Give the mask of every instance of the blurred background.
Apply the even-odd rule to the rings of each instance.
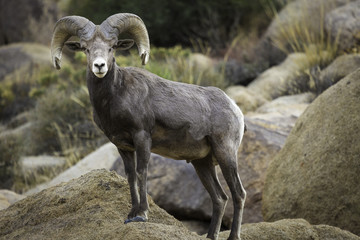
[[[359,45],[360,35],[360,0],[350,0],[164,0],[143,1],[138,0],[10,0],[0,0],[0,189],[7,189],[19,194],[29,194],[40,190],[36,187],[47,183],[80,162],[85,156],[109,142],[93,123],[92,112],[85,80],[86,58],[83,53],[74,53],[65,49],[62,70],[58,72],[51,64],[49,48],[53,29],[57,20],[66,15],[81,15],[98,24],[113,14],[121,12],[134,13],[141,17],[147,27],[151,44],[150,61],[144,68],[166,79],[205,86],[215,86],[224,90],[239,106],[245,114],[249,130],[239,151],[239,163],[240,175],[248,192],[244,222],[259,222],[264,220],[261,211],[266,172],[275,157],[283,147],[298,118],[312,102],[326,90],[360,67]],[[194,219],[201,222],[209,222],[211,214],[209,199],[198,180],[192,180],[189,188],[173,193],[174,203],[186,195],[183,191],[198,194],[193,203],[178,203],[178,210],[170,202],[171,198],[155,188],[182,189],[167,185],[177,183],[180,178],[193,179],[194,170],[184,162],[165,164],[160,156],[154,156],[150,170],[149,191],[156,203],[178,218],[185,220]],[[121,67],[130,66],[143,67],[135,49],[116,53],[116,61]],[[164,178],[163,183],[150,177],[161,168],[171,169],[172,180]],[[121,162],[116,156],[111,163],[111,168],[123,175]],[[231,219],[231,202],[224,218],[224,228],[230,227]],[[96,163],[88,168],[97,168]]]
[[[56,71],[51,66],[49,50],[53,28],[58,19],[67,15],[81,15],[98,24],[114,13],[129,12],[139,15],[147,26],[152,47],[151,60],[146,69],[168,79],[204,85],[212,85],[224,88],[232,84],[239,83],[239,79],[232,75],[239,62],[250,62],[249,58],[253,58],[253,49],[265,31],[274,16],[272,11],[276,11],[284,5],[285,1],[253,1],[237,0],[217,1],[169,1],[165,0],[145,1],[134,0],[128,1],[105,0],[100,2],[95,0],[78,1],[74,0],[53,1],[49,0],[13,1],[1,1],[0,22],[1,65],[0,70],[0,117],[3,131],[14,123],[17,127],[28,121],[32,124],[26,128],[26,136],[10,140],[1,141],[1,184],[1,188],[12,188],[22,192],[31,181],[18,187],[12,169],[20,156],[45,154],[73,155],[72,164],[105,141],[91,121],[91,109],[87,95],[85,79],[86,59],[84,54],[64,50],[67,61],[61,71]],[[118,53],[117,60],[121,66],[141,66],[136,53]],[[246,84],[256,76],[254,71],[242,83]],[[229,71],[229,76],[225,78],[225,71]],[[227,62],[232,64],[226,69]]]

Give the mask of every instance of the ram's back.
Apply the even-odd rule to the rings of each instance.
[[[237,106],[226,95],[222,90],[214,87],[203,87],[195,85],[169,81],[147,71],[136,68],[128,68],[132,74],[136,74],[137,81],[142,81],[147,87],[147,96],[149,99],[151,110],[154,114],[155,120],[155,124],[152,135],[153,143],[153,152],[177,159],[187,159],[189,160],[204,157],[209,153],[210,146],[207,138],[215,133],[223,133],[229,131],[233,131],[234,137],[240,132],[243,119],[241,112]]]

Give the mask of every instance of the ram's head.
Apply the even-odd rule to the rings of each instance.
[[[62,49],[64,45],[75,51],[84,51],[87,57],[88,67],[93,72],[96,77],[101,78],[105,76],[108,70],[112,67],[114,50],[119,49],[126,50],[133,46],[134,42],[137,45],[140,56],[144,65],[148,62],[150,51],[149,37],[145,26],[142,20],[134,14],[120,13],[111,16],[99,25],[96,25],[86,18],[78,16],[68,16],[60,19],[55,26],[51,44],[51,49],[52,61],[56,69],[61,69],[61,61]],[[132,39],[126,39],[118,40],[118,36],[123,33],[127,33]],[[67,41],[71,36],[77,36],[80,40],[79,42]]]

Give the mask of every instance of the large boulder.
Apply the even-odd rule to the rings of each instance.
[[[331,37],[333,41],[336,41],[338,46],[339,50],[348,50],[354,47],[359,43],[360,39],[360,1],[358,0],[357,1],[351,2],[341,7],[337,8],[326,14],[325,23],[325,28]]]
[[[345,240],[359,240],[359,237],[347,231],[345,231],[335,227],[324,225],[312,225],[303,219],[285,219],[273,223],[269,223],[265,222],[253,224],[246,224],[242,226],[241,239],[244,240],[336,240],[340,239]],[[219,240],[225,240],[229,235],[229,231],[225,231],[220,233]]]
[[[305,53],[293,53],[288,56],[285,61],[278,65],[268,69],[265,71],[258,77],[247,86],[248,91],[254,93],[258,99],[261,95],[261,97],[267,100],[271,100],[284,95],[288,94],[292,90],[294,83],[295,79],[309,66],[308,58]]]
[[[247,194],[243,216],[243,223],[249,223],[260,222],[263,220],[261,212],[262,200],[262,195],[265,179],[267,169],[276,155],[284,145],[287,137],[294,125],[299,115],[305,110],[309,103],[314,98],[313,94],[302,94],[302,95],[283,97],[277,99],[264,105],[255,112],[246,114],[245,121],[247,127],[247,131],[244,135],[243,140],[238,152],[238,164],[239,174]],[[232,199],[230,199],[226,208],[223,221],[225,225],[230,227],[232,219],[233,209]],[[231,196],[230,192],[220,171],[218,171],[221,184],[225,187],[226,193]]]
[[[131,201],[129,187],[126,181],[114,172],[109,172],[105,170],[95,170],[91,172],[67,183],[63,183],[28,197],[16,203],[4,210],[0,211],[0,239],[80,239],[145,239],[149,240],[154,239],[202,239],[197,235],[187,230],[182,224],[159,207],[149,198],[150,211],[149,216],[149,221],[146,223],[139,223],[123,224],[131,207]]]
[[[0,210],[2,210],[8,207],[16,202],[25,198],[25,196],[18,194],[9,190],[4,189],[0,189]]]
[[[270,118],[279,124],[286,125],[291,128],[293,127],[297,119],[304,111],[308,106],[317,96],[313,93],[308,92],[306,93],[284,96],[277,98],[270,102],[266,103],[257,109],[255,113],[249,113],[248,116],[253,116],[254,114],[257,115],[253,117],[257,118],[260,115],[266,119]],[[289,122],[292,118],[291,124]],[[283,121],[287,119],[289,121]]]
[[[0,45],[8,44],[16,42],[36,42],[45,44],[49,44],[51,40],[52,29],[56,22],[58,17],[58,9],[55,1],[39,0],[30,0],[26,1],[18,0],[10,0],[12,1],[0,0],[1,7],[0,10]]]
[[[359,176],[360,168],[359,160],[360,152],[360,140],[359,136],[360,126],[360,103],[359,99],[360,93],[360,68],[321,94],[307,109],[300,117],[286,141],[285,145],[269,166],[266,177],[263,195],[263,216],[266,221],[273,221],[286,218],[303,218],[314,224],[326,224],[339,227],[350,231],[356,234],[360,235],[360,180]]]
[[[317,86],[318,84],[318,92],[322,92],[339,81],[340,80],[345,77],[349,74],[356,70],[360,67],[360,54],[345,54],[347,55],[342,55],[338,57],[329,65],[319,73]]]
[[[235,101],[235,102],[241,109],[244,114],[248,112],[254,111],[260,106],[266,103],[267,101],[265,98],[258,94],[254,92],[253,92],[246,87],[242,86],[230,86],[232,87],[228,87],[225,91],[228,96]]]

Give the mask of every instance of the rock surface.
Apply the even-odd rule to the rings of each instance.
[[[44,45],[33,43],[16,43],[0,47],[0,81],[8,79],[13,81],[21,75],[28,76],[40,68],[51,67],[51,61],[49,61],[50,49]]]
[[[318,85],[324,87],[321,89],[319,89],[321,92],[325,90],[336,83],[340,80],[360,67],[360,54],[347,54],[338,57],[328,66],[320,72],[319,77],[319,83]]]
[[[192,165],[183,160],[175,160],[163,157],[156,154],[151,154],[151,158],[149,162],[148,171],[148,193],[153,199],[155,203],[171,214],[179,218],[187,219],[208,220],[211,218],[212,207],[210,198],[198,177]],[[126,177],[122,160],[120,156],[111,169],[114,170],[122,176]]]
[[[129,188],[126,181],[114,172],[109,172],[105,170],[95,170],[91,172],[67,183],[63,183],[28,197],[25,199],[16,203],[7,209],[0,212],[0,239],[80,239],[132,239],[202,239],[197,235],[190,232],[178,221],[154,204],[150,198],[149,204],[151,210],[149,214],[149,222],[145,223],[139,223],[123,224],[131,207]]]
[[[359,99],[360,93],[360,69],[358,69],[319,96],[307,109],[297,121],[295,126],[286,141],[285,145],[269,166],[265,183],[263,195],[263,216],[266,221],[273,221],[285,218],[303,218],[314,224],[326,224],[339,227],[350,231],[356,234],[360,235],[360,180],[359,176],[360,168],[359,160],[360,152],[360,103]]]
[[[3,189],[1,189],[0,192],[0,210],[4,209],[8,207],[12,204],[13,204],[18,201],[24,198],[25,198],[25,196],[18,194],[9,190]]]
[[[25,193],[25,195],[30,195],[38,192],[42,190],[56,185],[60,183],[69,181],[80,176],[89,172],[92,170],[97,169],[104,168],[109,170],[113,165],[116,160],[119,156],[119,154],[115,146],[111,143],[107,143],[98,149],[81,160],[75,165],[65,171],[61,173],[50,181],[46,183],[39,185]]]
[[[248,112],[254,111],[260,106],[266,103],[267,101],[265,98],[258,94],[254,92],[253,92],[246,87],[242,86],[232,86],[228,88],[227,88],[225,92],[229,97],[235,101],[235,102],[240,108],[245,115]]]
[[[312,225],[303,219],[286,219],[271,223],[264,222],[255,224],[246,224],[242,226],[241,239],[244,240],[340,240],[338,239],[347,240],[359,240],[360,237],[338,228],[325,225]],[[220,233],[218,240],[226,240],[229,235],[229,231],[225,231]]]
[[[137,223],[123,224],[131,207],[131,200],[127,181],[115,173],[102,170],[94,170],[89,173],[67,183],[63,183],[40,192],[17,202],[5,210],[0,211],[0,240],[25,239],[123,239],[144,239],[151,240],[174,239],[205,239],[204,235],[200,236],[187,230],[184,225],[160,208],[149,198],[150,211],[148,223]],[[359,240],[357,236],[337,228],[324,225],[312,226],[304,220],[300,219],[293,220],[289,219],[272,223],[245,224],[242,228],[241,236],[243,240],[281,239],[310,239],[323,239],[328,240],[332,239]],[[220,232],[219,240],[226,239],[230,231]]]
[[[351,2],[341,7],[335,9],[327,14],[325,18],[325,28],[328,33],[331,37],[333,41],[337,41],[337,43],[339,50],[348,50],[354,47],[359,43],[360,39],[360,1],[359,0]]]
[[[282,126],[290,131],[295,124],[297,119],[305,110],[308,106],[316,97],[316,95],[308,92],[308,93],[299,94],[279,97],[270,102],[266,103],[260,107],[253,113],[248,113],[247,117],[251,117],[255,119],[271,120],[272,121],[279,126]]]
[[[211,216],[211,200],[199,179],[192,165],[183,160],[175,160],[163,157],[156,154],[151,154],[151,158],[149,162],[148,173],[148,193],[152,197],[156,204],[165,209],[166,211],[179,218],[204,220],[208,220]],[[122,159],[119,157],[115,164],[111,169],[114,170],[122,176],[126,178]]]
[[[278,65],[268,69],[248,85],[247,89],[255,94],[255,95],[263,97],[267,100],[271,100],[283,95],[289,91],[288,89],[292,87],[295,77],[299,76],[300,72],[306,68],[309,64],[306,54],[302,53],[295,53],[288,55],[285,61]]]

